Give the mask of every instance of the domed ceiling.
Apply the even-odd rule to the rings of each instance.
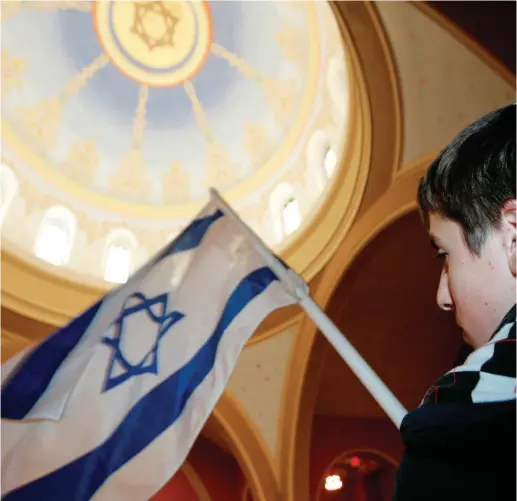
[[[288,183],[297,199],[303,221],[320,203],[330,176],[322,183],[315,182],[315,169],[321,169],[327,146],[339,157],[343,151],[348,103],[346,60],[335,18],[327,2],[246,1],[224,2],[157,1],[137,2],[54,2],[2,1],[2,162],[11,168],[18,180],[18,192],[3,223],[3,236],[8,245],[30,252],[45,210],[55,205],[67,207],[77,219],[77,251],[69,266],[75,271],[98,276],[102,274],[90,258],[101,249],[109,232],[120,227],[132,230],[141,248],[142,260],[160,248],[187,223],[207,200],[209,186],[216,186],[270,245],[282,245],[272,232],[271,193],[280,185]],[[309,147],[314,136],[319,138],[320,148]]]

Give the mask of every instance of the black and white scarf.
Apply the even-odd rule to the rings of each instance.
[[[489,342],[471,353],[463,365],[458,366],[441,377],[427,392],[420,406],[432,405],[444,403],[477,403],[502,402],[516,399],[516,307],[513,306],[494,333]]]

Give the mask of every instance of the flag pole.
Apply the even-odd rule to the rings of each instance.
[[[307,285],[300,276],[284,266],[276,257],[254,231],[245,224],[234,210],[226,202],[215,189],[211,188],[210,193],[212,200],[223,213],[236,223],[241,230],[252,241],[255,248],[263,258],[287,289],[317,326],[322,333],[367,389],[398,429],[407,411],[395,396],[324,312],[313,300],[310,296]]]

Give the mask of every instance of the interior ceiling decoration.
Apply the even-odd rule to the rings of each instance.
[[[307,144],[316,131],[327,131],[339,157],[342,153],[346,128],[346,107],[341,110],[332,101],[328,87],[329,64],[337,59],[345,76],[346,60],[340,33],[330,6],[325,2],[196,2],[190,1],[100,2],[2,1],[2,161],[14,170],[20,187],[3,226],[4,241],[18,249],[32,252],[36,232],[44,211],[55,204],[68,207],[77,218],[77,231],[85,245],[104,238],[111,229],[122,226],[132,231],[150,254],[159,249],[192,218],[208,198],[208,188],[215,185],[270,245],[275,244],[268,214],[270,193],[283,181],[296,188],[304,221],[319,207],[325,192],[308,177]]]

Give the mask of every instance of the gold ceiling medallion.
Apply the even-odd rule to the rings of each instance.
[[[189,172],[181,166],[178,162],[174,161],[171,165],[169,169],[162,173],[161,181],[162,191],[162,199],[164,204],[169,205],[181,205],[190,202]]]
[[[147,201],[151,193],[152,185],[147,173],[147,168],[141,147],[143,140],[146,124],[146,118],[149,89],[146,85],[141,85],[139,89],[139,96],[133,121],[132,146],[130,150],[124,157],[118,170],[110,177],[109,182],[112,193],[129,201],[136,202]]]
[[[86,238],[91,245],[97,241],[101,241],[104,246],[106,236],[112,231],[120,226],[120,224],[108,221],[102,221],[94,219],[83,213],[77,213],[78,223],[78,227],[83,231]]]
[[[296,108],[301,101],[301,94],[299,86],[295,80],[281,80],[274,78],[264,78],[261,84],[264,94],[269,105],[273,111],[276,119],[281,126],[286,127],[296,114]]]
[[[300,89],[300,86],[295,79],[285,80],[272,77],[267,77],[242,58],[226,49],[222,46],[214,43],[211,49],[212,54],[220,58],[225,60],[245,77],[257,81],[261,88],[268,104],[272,110],[279,125],[284,128],[292,120],[295,115],[300,102],[302,102],[302,94],[307,89]]]
[[[195,118],[199,128],[205,139],[205,156],[206,168],[203,182],[206,187],[212,187],[223,190],[231,188],[238,181],[241,174],[241,167],[238,163],[233,161],[228,151],[217,142],[205,111],[197,96],[193,83],[189,81],[184,84],[185,91],[191,103]]]
[[[67,158],[62,165],[62,169],[66,171],[68,175],[78,182],[83,184],[90,185],[94,182],[94,174],[99,164],[99,156],[96,150],[96,146],[94,140],[83,140],[81,141],[75,141],[72,145]]]
[[[276,39],[281,49],[282,53],[284,59],[299,66],[302,70],[306,69],[308,62],[306,45],[307,35],[306,31],[304,29],[295,27],[285,21],[276,35]]]
[[[232,161],[228,151],[215,142],[206,142],[206,174],[204,180],[205,187],[214,187],[221,190],[227,189],[233,186],[239,179],[239,175],[242,167],[236,162]]]
[[[37,188],[29,178],[21,177],[19,172],[17,172],[19,179],[19,193],[24,202],[25,212],[28,216],[34,213],[39,212],[43,213],[43,211],[56,204],[56,198],[51,194],[42,191]]]
[[[46,99],[32,106],[18,108],[15,113],[15,121],[25,135],[36,142],[40,146],[47,148],[53,148],[57,146],[58,133],[61,122],[63,111],[63,102],[58,98]]]
[[[270,158],[275,149],[275,145],[269,135],[266,126],[260,123],[257,124],[247,123],[245,127],[244,147],[250,158],[253,168],[257,170],[261,168]]]
[[[60,130],[63,112],[65,106],[69,100],[79,92],[98,71],[105,67],[108,61],[104,54],[102,54],[97,57],[89,64],[83,68],[69,81],[61,92],[55,97],[45,99],[30,106],[21,106],[15,112],[15,121],[25,135],[34,140],[41,146],[50,149],[56,147]]]
[[[151,183],[147,175],[146,167],[144,161],[141,150],[130,150],[123,159],[119,169],[110,177],[109,182],[112,192],[121,197],[131,201],[138,201],[149,198],[151,187]]]
[[[135,2],[134,21],[131,31],[137,35],[151,51],[158,47],[167,46],[174,46],[173,38],[175,33],[175,27],[181,18],[175,16],[167,9],[162,1],[154,1],[150,2]]]
[[[142,84],[153,87],[165,87],[178,85],[193,77],[203,65],[209,52],[212,40],[212,22],[208,3],[197,1],[150,1],[146,2],[94,2],[93,15],[97,36],[105,52],[115,66],[125,75]]]

